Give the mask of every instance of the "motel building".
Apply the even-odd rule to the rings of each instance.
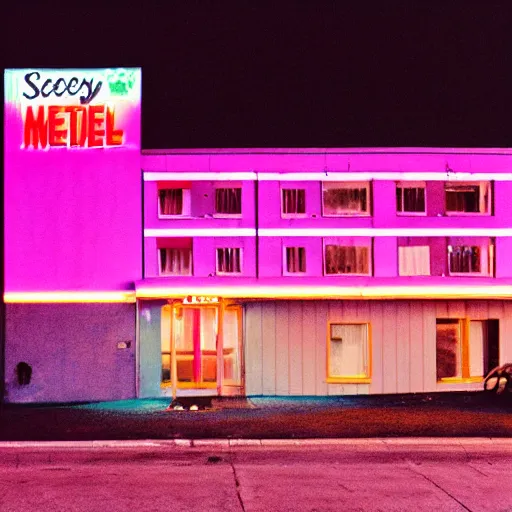
[[[5,71],[5,291],[6,331],[4,373],[6,402],[66,402],[183,396],[312,396],[479,390],[489,369],[512,360],[512,151],[507,149],[392,148],[141,150],[140,143],[141,69],[31,70]]]

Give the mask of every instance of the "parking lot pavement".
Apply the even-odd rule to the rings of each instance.
[[[169,401],[160,399],[50,406],[6,404],[0,414],[0,441],[47,440],[68,441],[81,440],[188,439],[278,439],[412,437],[512,437],[512,405],[510,400],[499,400],[479,393],[429,395],[409,395],[319,398],[315,397],[262,397],[250,398],[251,407],[233,408],[217,408],[195,411],[180,411],[168,410]]]

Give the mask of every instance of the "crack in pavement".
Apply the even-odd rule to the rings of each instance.
[[[459,444],[462,448],[466,456],[468,467],[469,467],[480,474],[484,476],[488,477],[490,476],[472,465],[472,461],[473,459],[468,451],[464,445],[465,444],[460,443]]]
[[[236,471],[233,460],[233,452],[229,451],[229,462],[233,472],[234,481],[235,483],[235,487],[239,503],[243,512],[245,512],[245,508],[242,497],[241,498],[240,486],[240,482],[236,473]]]
[[[422,477],[432,484],[464,508],[467,512],[472,512],[470,508],[469,508],[463,503],[450,493],[430,478],[421,472],[417,467],[412,461],[407,459],[406,461],[409,468],[412,472]]]

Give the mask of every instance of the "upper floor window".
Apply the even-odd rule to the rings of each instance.
[[[159,248],[159,271],[160,275],[174,275],[187,276],[192,275],[192,252],[191,248]]]
[[[464,183],[445,183],[446,205],[446,214],[489,214],[491,210],[491,186],[490,182],[468,182]]]
[[[242,190],[238,187],[236,188],[217,188],[215,191],[215,214],[218,215],[240,216],[242,211],[241,206]]]
[[[353,246],[325,245],[325,274],[330,275],[342,274],[365,275],[370,275],[370,248],[365,246]]]
[[[465,275],[472,274],[477,275],[492,276],[494,273],[494,247],[492,243],[487,245],[448,245],[448,263],[450,275]]]
[[[241,257],[241,252],[242,252],[240,248],[217,248],[216,253],[216,272],[219,274],[238,274],[242,272]]]
[[[359,215],[370,215],[370,182],[350,183],[328,182],[323,182],[323,216],[330,216]]]
[[[183,216],[190,215],[190,189],[178,188],[167,188],[158,190],[159,202],[159,217],[164,217]]]
[[[425,188],[425,183],[397,183],[396,188],[396,210],[398,214],[426,214]]]
[[[398,248],[399,252],[399,276],[415,276],[430,275],[430,246],[401,246]]]
[[[285,247],[285,274],[306,273],[306,251],[304,247]]]
[[[305,196],[305,189],[282,189],[282,213],[283,217],[302,215],[306,213]]]

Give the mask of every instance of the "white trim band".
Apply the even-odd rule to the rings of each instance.
[[[252,181],[256,180],[256,173],[252,172],[172,172],[143,172],[143,180],[148,182],[157,181],[167,181],[171,182],[176,181]]]
[[[445,172],[401,172],[395,171],[391,172],[385,171],[381,172],[377,171],[361,171],[345,172],[326,171],[322,172],[310,172],[300,173],[296,172],[284,173],[259,173],[257,178],[261,181],[315,181],[330,182],[373,181],[456,181],[512,181],[512,174],[508,171],[501,173],[493,173]]]
[[[161,181],[251,181],[294,181],[305,182],[309,181],[330,182],[375,181],[444,181],[450,182],[465,181],[512,181],[512,172],[506,171],[499,173],[486,173],[452,172],[448,173],[444,171],[436,172],[418,172],[396,171],[391,172],[367,171],[339,172],[335,171],[313,172],[290,172],[286,173],[250,172],[180,172],[143,172],[143,179],[148,182]]]
[[[483,237],[508,237],[512,236],[512,228],[275,228],[267,229],[263,228],[258,230],[259,237],[343,237],[437,237],[476,236]]]
[[[144,229],[144,238],[157,237],[235,237],[256,237],[256,230],[252,228],[188,228],[163,229]]]
[[[484,237],[512,237],[512,228],[358,228],[263,228],[258,230],[258,236],[263,237],[393,237],[454,237],[461,236]],[[256,230],[252,228],[190,228],[185,227],[169,229],[144,229],[144,238],[161,237],[256,237]]]

